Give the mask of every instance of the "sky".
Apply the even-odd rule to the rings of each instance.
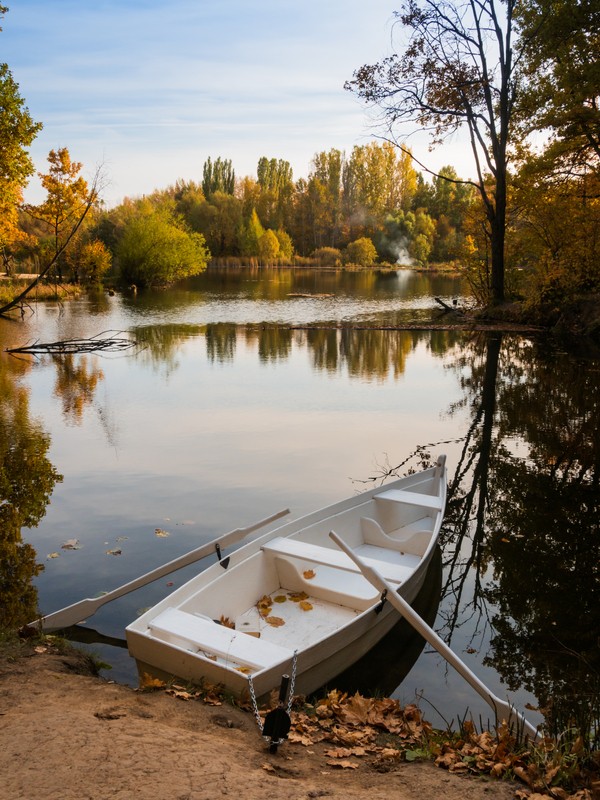
[[[7,63],[33,118],[44,126],[30,150],[37,171],[46,171],[48,151],[67,146],[73,159],[82,162],[84,177],[91,178],[100,164],[104,178],[103,200],[110,208],[126,197],[136,197],[173,184],[177,179],[201,181],[203,164],[208,157],[230,158],[237,177],[255,176],[259,157],[289,160],[295,179],[308,176],[314,154],[334,147],[347,152],[385,133],[365,104],[343,87],[361,65],[378,61],[393,51],[393,0],[170,0],[4,0],[9,6],[0,35],[0,61]],[[435,168],[452,163],[464,178],[469,168],[464,147],[451,143],[431,156],[425,140],[415,136],[410,142],[416,155]],[[26,201],[37,203],[44,197],[35,177],[26,190]]]

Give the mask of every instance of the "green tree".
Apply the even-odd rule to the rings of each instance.
[[[372,266],[375,262],[377,258],[377,251],[371,239],[366,237],[362,237],[349,243],[346,249],[346,259],[347,263],[354,264],[361,266],[368,267]]]
[[[389,126],[405,123],[417,124],[432,132],[433,144],[439,144],[448,136],[465,127],[471,146],[477,177],[476,185],[485,208],[491,265],[488,295],[492,303],[501,303],[505,296],[505,240],[506,236],[509,148],[513,140],[513,113],[518,94],[520,46],[514,35],[515,0],[405,0],[398,18],[409,34],[409,42],[402,54],[395,54],[374,65],[366,65],[355,72],[354,79],[346,85],[365,100],[382,107]]]
[[[204,237],[198,233],[190,232],[168,207],[155,207],[146,201],[140,204],[136,212],[125,224],[117,249],[117,256],[122,280],[140,287],[155,286],[167,286],[180,279],[201,273],[206,267],[210,255],[205,245]]]
[[[202,190],[207,200],[217,191],[233,195],[235,187],[235,174],[231,160],[218,157],[214,163],[209,156],[203,166]]]
[[[23,239],[18,223],[18,208],[22,200],[22,190],[35,170],[27,149],[32,143],[42,127],[41,123],[34,122],[19,92],[19,88],[6,63],[0,63],[0,251],[4,268],[9,270],[12,251]],[[8,9],[0,5],[0,21]]]

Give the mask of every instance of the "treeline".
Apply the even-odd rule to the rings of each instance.
[[[402,20],[414,33],[413,49],[357,71],[353,87],[368,101],[388,103],[389,120],[402,120],[408,111],[420,126],[428,120],[427,96],[413,93],[413,78],[426,79],[427,90],[443,110],[429,120],[440,138],[460,128],[465,119],[472,134],[476,179],[463,181],[449,165],[436,174],[416,171],[410,151],[386,141],[355,146],[349,154],[337,149],[316,153],[305,177],[294,178],[289,161],[260,157],[255,176],[237,177],[232,160],[220,156],[190,170],[190,177],[140,198],[130,198],[108,211],[100,201],[101,175],[88,186],[67,148],[50,151],[48,171],[39,173],[47,198],[37,206],[22,204],[22,190],[35,170],[27,151],[42,126],[31,118],[7,65],[0,63],[0,123],[4,133],[0,156],[0,254],[5,272],[31,271],[86,283],[102,281],[104,275],[138,285],[165,285],[203,270],[208,263],[303,264],[326,266],[397,264],[420,266],[449,263],[462,270],[478,303],[483,306],[518,299],[526,309],[555,317],[566,304],[600,292],[600,117],[597,74],[599,14],[595,3],[573,5],[565,0],[529,0],[516,8],[498,0],[487,0],[482,6],[491,21],[507,13],[506,26],[492,26],[499,35],[513,34],[520,55],[497,72],[498,85],[491,94],[483,42],[467,93],[461,64],[440,62],[443,53],[461,53],[460,47],[439,48],[428,22],[440,26],[446,36],[473,45],[462,26],[446,30],[444,14],[435,2],[421,0],[428,14],[415,13],[418,5]],[[545,130],[549,138],[541,144],[530,137]],[[512,97],[511,103],[493,103],[495,97]],[[412,99],[414,108],[408,109],[400,99]],[[430,64],[425,75],[420,64]]]
[[[473,197],[469,186],[444,180],[444,176],[458,178],[452,167],[446,167],[440,177],[429,183],[414,169],[410,156],[389,143],[372,143],[354,147],[349,156],[337,149],[315,154],[307,177],[294,180],[292,168],[287,160],[263,157],[258,160],[256,175],[236,178],[232,160],[220,158],[204,162],[201,182],[180,180],[173,186],[140,199],[129,199],[102,215],[96,234],[122,263],[121,238],[132,216],[149,207],[160,213],[168,213],[190,231],[203,237],[212,259],[218,262],[237,260],[263,264],[294,263],[301,259],[323,266],[337,266],[350,263],[365,266],[382,263],[425,266],[429,263],[460,259],[464,250],[463,220]]]

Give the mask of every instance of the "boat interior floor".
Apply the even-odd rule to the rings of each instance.
[[[302,650],[334,632],[360,614],[359,610],[314,597],[305,593],[294,592],[281,588],[270,595],[273,601],[270,612],[266,616],[262,616],[257,606],[252,607],[235,619],[235,630],[255,635],[260,634],[260,639],[292,650]]]

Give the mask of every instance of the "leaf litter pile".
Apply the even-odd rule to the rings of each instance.
[[[312,705],[300,697],[295,698],[291,716],[291,727],[287,738],[289,743],[308,748],[320,745],[328,768],[354,770],[361,767],[382,772],[392,771],[401,762],[431,760],[439,767],[455,773],[521,781],[527,787],[515,791],[515,800],[597,800],[600,796],[600,782],[597,778],[600,760],[585,772],[573,767],[575,752],[560,756],[553,741],[547,738],[541,744],[519,743],[503,721],[495,734],[487,730],[479,734],[471,721],[465,721],[459,734],[434,730],[415,704],[403,706],[394,698],[369,698],[358,694],[350,695],[333,690]],[[220,688],[207,684],[200,688],[189,688],[175,684],[168,686],[162,681],[143,674],[140,690],[161,690],[181,700],[197,700],[216,707],[226,702]],[[247,698],[236,702],[244,711],[253,712],[251,701]],[[272,707],[279,703],[275,690],[272,694]],[[269,711],[265,709],[259,712],[262,719]],[[576,742],[571,750],[578,750]]]

